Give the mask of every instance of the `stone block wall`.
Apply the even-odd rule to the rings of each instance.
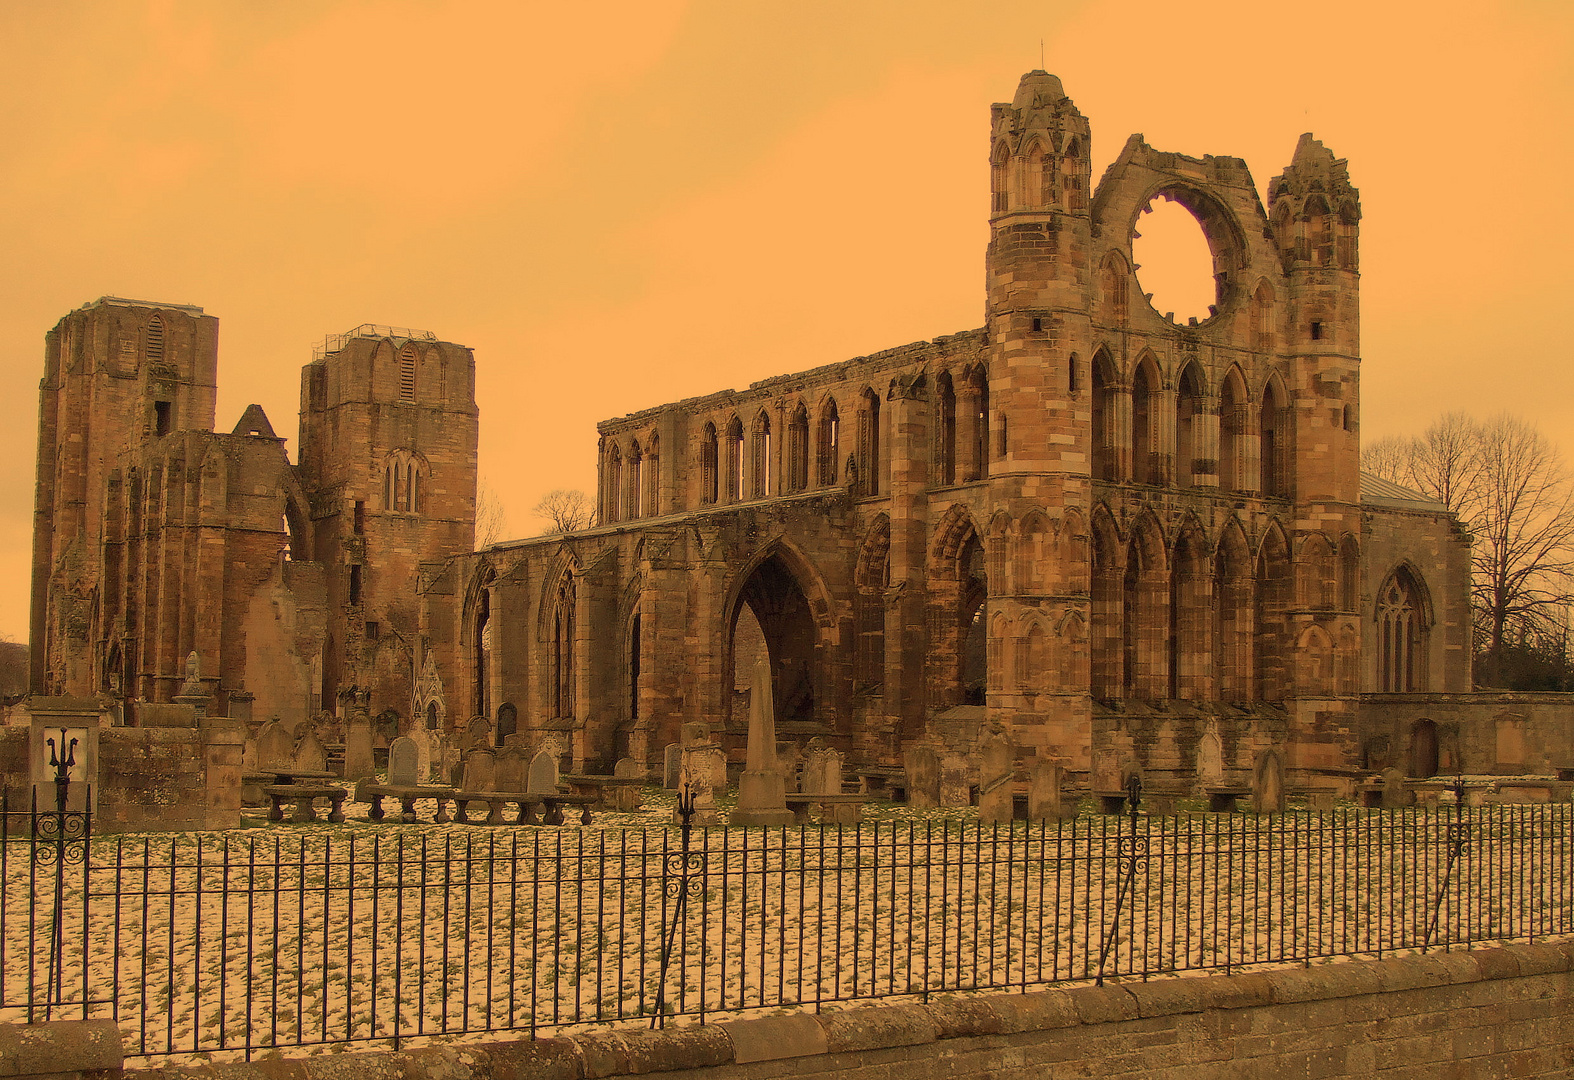
[[[761,1080],[786,1076],[832,1080],[952,1080],[964,1077],[1021,1080],[1060,1076],[1203,1080],[1266,1077],[1452,1078],[1498,1076],[1571,1077],[1574,1069],[1574,943],[1457,952],[1266,971],[960,998],[943,1002],[792,1014],[656,1031],[641,1028],[597,1029],[567,1037],[431,1047],[399,1053],[332,1055],[262,1063],[263,1074],[282,1080],[354,1080],[396,1076],[472,1080],[577,1080],[661,1073],[701,1080]],[[260,1063],[141,1070],[127,1075],[143,1080],[253,1080]]]

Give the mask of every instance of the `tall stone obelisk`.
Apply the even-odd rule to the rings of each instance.
[[[730,825],[755,826],[792,824],[794,817],[785,804],[785,779],[777,765],[774,705],[769,663],[763,658],[757,661],[752,677],[750,700],[750,720],[745,771],[740,778],[737,804],[729,819]]]

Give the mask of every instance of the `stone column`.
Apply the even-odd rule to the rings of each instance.
[[[1192,485],[1198,487],[1218,487],[1220,480],[1220,418],[1218,397],[1206,394],[1199,400],[1197,412],[1193,420],[1193,447],[1198,468],[1190,474]],[[1192,462],[1181,462],[1178,467],[1186,471],[1192,468]]]

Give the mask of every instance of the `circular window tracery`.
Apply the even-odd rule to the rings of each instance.
[[[1165,192],[1161,192],[1150,201],[1140,214],[1134,227],[1133,258],[1142,292],[1148,295],[1154,310],[1182,325],[1194,320],[1199,323],[1215,315],[1219,302],[1219,287],[1215,274],[1215,256],[1204,226],[1191,210]]]

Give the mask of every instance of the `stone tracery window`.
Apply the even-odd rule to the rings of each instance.
[[[701,489],[700,500],[703,506],[714,504],[718,501],[720,489],[719,443],[714,423],[707,422],[703,431],[701,445]]]
[[[819,421],[817,453],[818,480],[819,486],[830,486],[837,483],[839,459],[839,416],[834,398],[827,398],[821,410]]]
[[[1392,574],[1379,591],[1376,607],[1378,666],[1378,688],[1380,692],[1397,693],[1417,691],[1425,687],[1426,628],[1418,586],[1408,570],[1401,568]]]
[[[726,429],[725,446],[725,459],[723,463],[724,497],[727,502],[736,502],[742,499],[744,462],[743,447],[743,431],[741,422],[737,416],[732,416]]]
[[[754,499],[766,498],[769,493],[769,465],[771,454],[771,426],[769,416],[762,408],[757,414],[752,427],[752,441],[750,463],[750,497]]]
[[[809,483],[809,459],[808,452],[809,430],[807,411],[801,401],[796,407],[789,422],[787,452],[788,462],[787,491],[796,492],[805,490]]]
[[[424,464],[409,450],[399,450],[392,453],[385,463],[383,475],[382,509],[389,512],[417,514],[425,508]]]
[[[399,400],[403,402],[414,402],[416,398],[416,374],[417,352],[413,342],[404,346],[398,358],[399,368]]]

